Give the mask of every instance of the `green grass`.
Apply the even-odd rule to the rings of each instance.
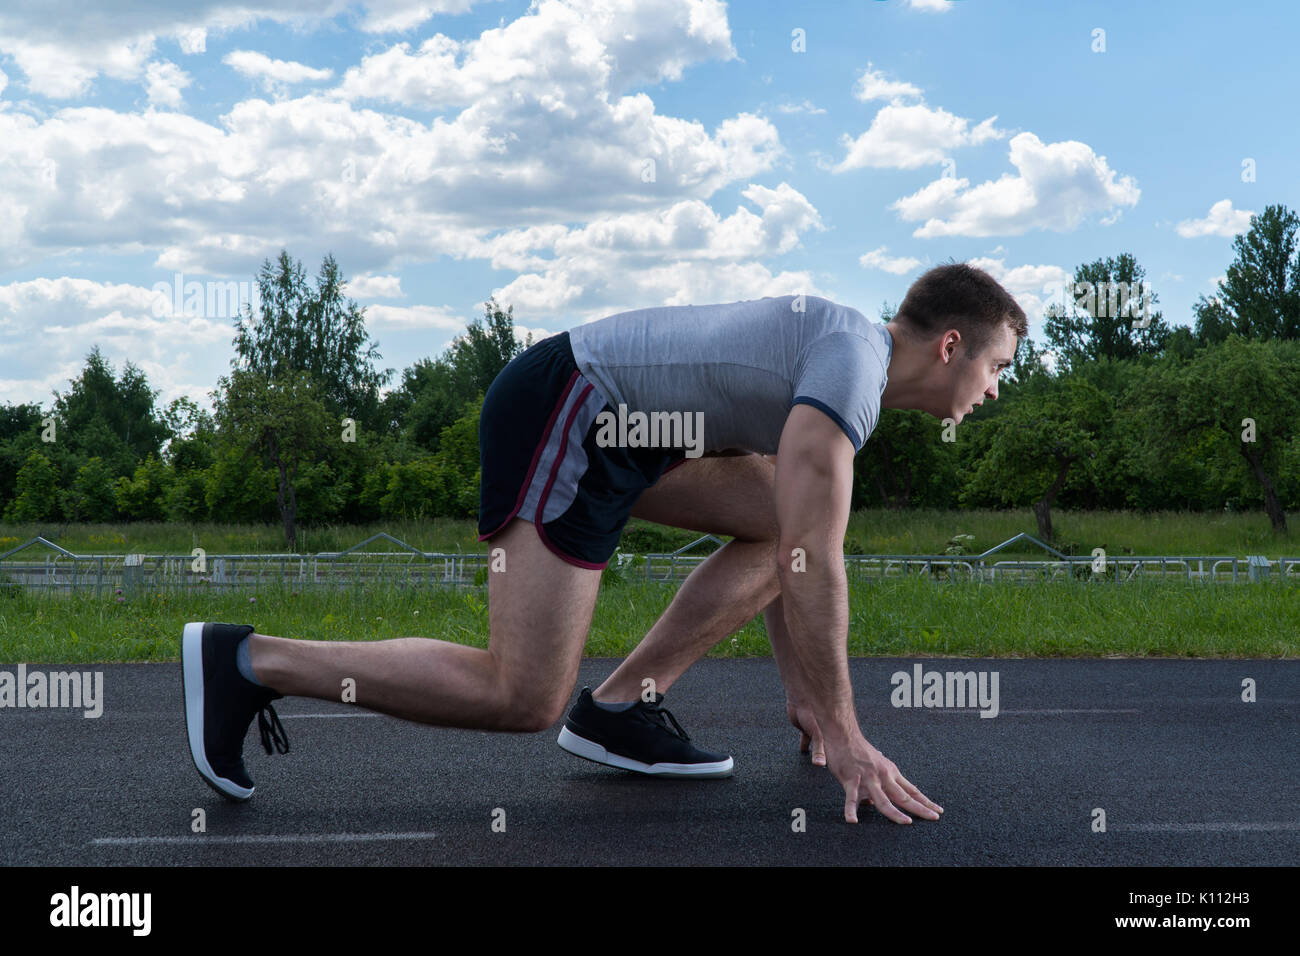
[[[946,584],[917,574],[909,578],[851,584],[849,650],[853,655],[1283,657],[1300,656],[1300,586],[1295,583],[1085,582]],[[16,590],[0,594],[0,662],[175,661],[180,628],[190,620],[250,621],[262,632],[309,639],[366,640],[422,635],[486,647],[487,631],[486,590],[411,589],[390,585],[340,591],[301,590],[275,585],[237,593],[198,591],[95,598],[92,593],[52,595]],[[1077,554],[1103,546],[1111,555],[1264,554],[1273,559],[1300,555],[1300,541],[1273,533],[1262,514],[1061,513],[1055,516],[1059,545],[1074,545]],[[39,533],[78,553],[186,553],[198,545],[213,553],[280,552],[279,527],[152,524],[54,526],[0,525],[0,552]],[[980,552],[1022,531],[1037,534],[1029,511],[873,511],[855,512],[845,540],[850,550],[868,553],[942,553],[953,534],[972,533],[971,551]],[[676,593],[672,587],[635,580],[602,588],[586,649],[593,656],[626,656]],[[435,521],[304,529],[300,552],[343,550],[381,529],[428,551],[482,551],[472,521]],[[624,532],[623,550],[672,550],[699,535],[633,520]],[[770,654],[761,615],[712,653],[726,657]]]
[[[1274,533],[1265,514],[1207,514],[1183,512],[1057,512],[1052,516],[1056,541],[1047,543],[1067,553],[1087,554],[1099,546],[1111,554],[1182,555],[1203,554],[1233,556],[1262,553],[1271,559],[1300,556],[1300,533]],[[1022,532],[1039,537],[1035,519],[1030,509],[961,511],[922,509],[899,511],[875,509],[855,512],[851,517],[845,542],[861,546],[861,553],[944,553],[947,541],[960,532],[975,535],[967,550],[980,553]],[[1000,553],[1044,554],[1039,548],[1030,545]]]
[[[944,584],[915,574],[907,578],[852,584],[850,596],[849,652],[862,656],[1300,657],[1300,584],[1279,582],[1244,584],[1056,582],[1037,584]],[[21,591],[0,597],[0,663],[73,663],[177,660],[179,636],[187,620],[218,620],[255,623],[261,633],[320,640],[374,640],[407,636],[434,637],[480,647],[487,643],[486,589],[405,588],[389,585],[364,589],[296,591],[274,585],[250,592],[142,594],[119,602],[117,596],[54,595]],[[666,607],[676,590],[663,584],[632,581],[602,588],[586,649],[590,656],[626,656]],[[771,653],[761,615],[713,651],[713,656],[759,656]]]
[[[187,554],[198,546],[211,554],[234,553],[283,553],[287,551],[280,525],[238,525],[159,523],[144,522],[107,524],[33,524],[0,523],[0,554],[38,535],[76,554],[121,554],[137,552],[156,554]],[[445,552],[482,551],[473,520],[433,519],[415,522],[385,522],[372,525],[335,525],[299,528],[296,553],[310,554],[343,550],[382,530],[423,550]],[[379,551],[393,547],[385,543]]]

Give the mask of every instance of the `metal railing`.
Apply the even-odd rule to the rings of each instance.
[[[273,583],[302,587],[341,587],[381,584],[421,586],[436,585],[472,585],[490,560],[487,553],[425,552],[382,532],[341,552],[324,552],[313,555],[289,554],[178,554],[78,555],[39,537],[0,555],[0,586],[57,591],[94,590],[96,594],[205,588],[216,589],[245,589]],[[360,549],[382,538],[403,548],[399,551],[364,551]],[[49,549],[38,559],[17,555],[35,544]]]
[[[1090,555],[1069,556],[1062,553],[1023,532],[982,553],[970,555],[924,554],[844,555],[846,571],[852,580],[887,579],[922,573],[943,581],[1003,581],[1026,582],[1069,578],[1107,580],[1119,583],[1137,580],[1182,580],[1232,583],[1261,580],[1300,581],[1300,558],[1282,558],[1272,561],[1262,556],[1237,557],[1217,555],[1172,556],[1108,555],[1101,558]],[[645,555],[646,579],[666,581],[681,581],[713,552],[697,553],[710,542],[719,548],[724,542],[708,534],[673,552]],[[1022,558],[991,560],[994,555],[1024,540],[1050,553],[1050,558],[1035,560]]]
[[[470,586],[484,583],[490,558],[487,552],[427,552],[381,532],[343,551],[313,554],[113,554],[76,554],[39,536],[0,555],[0,587],[66,592],[90,589],[99,594],[192,589],[248,589],[271,583],[304,588],[361,586],[387,584],[402,586]],[[1300,581],[1300,558],[1237,557],[1216,555],[1172,556],[1106,555],[1103,561],[1090,555],[1067,556],[1026,534],[1020,534],[978,555],[844,555],[846,570],[852,580],[885,580],[920,574],[948,582],[1028,582],[1070,579],[1127,582],[1141,580],[1178,580],[1233,583],[1265,580]],[[645,580],[679,582],[725,542],[707,534],[673,552],[645,554]],[[1022,540],[1047,551],[1049,556],[1038,560],[996,555]],[[376,542],[387,542],[401,550],[371,551],[362,549]],[[35,546],[46,549],[38,558],[24,553]]]

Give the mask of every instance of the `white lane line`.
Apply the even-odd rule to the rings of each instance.
[[[227,835],[116,837],[98,838],[90,841],[91,845],[108,846],[247,844],[341,843],[386,841],[425,840],[436,838],[437,834],[431,832],[381,833]]]
[[[1246,831],[1259,832],[1300,831],[1300,822],[1237,823],[1231,822],[1217,823],[1149,824],[1110,824],[1107,829],[1140,832],[1200,833],[1207,832],[1241,832]]]
[[[376,713],[319,713],[317,714],[287,714],[279,715],[281,720],[286,719],[327,718],[370,718],[384,716]]]
[[[1087,714],[1091,713],[1100,714],[1136,714],[1142,712],[1137,709],[1108,709],[1063,708],[1059,709],[1001,709],[999,714]]]
[[[1104,709],[1082,708],[1059,708],[1057,709],[999,709],[998,716],[1005,715],[1056,715],[1079,714],[1137,714],[1142,712],[1138,709]],[[936,712],[944,714],[977,715],[981,712],[979,708],[973,706],[964,708],[933,708]]]

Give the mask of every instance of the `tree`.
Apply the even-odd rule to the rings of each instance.
[[[1023,344],[1019,346],[1013,356],[1012,365],[1007,371],[1006,380],[1021,386],[1035,379],[1049,377],[1051,373],[1044,362],[1046,350],[1037,348],[1031,338],[1026,336]]]
[[[314,466],[332,438],[340,437],[317,382],[307,372],[285,372],[273,378],[255,370],[235,370],[229,378],[220,379],[221,389],[216,398],[216,419],[223,436],[248,459],[254,456],[274,471],[277,481],[276,502],[288,549],[296,549],[298,498],[295,486],[299,476]]]
[[[0,508],[15,498],[17,477],[31,452],[41,447],[39,436],[43,414],[40,406],[33,404],[5,404],[0,406]]]
[[[164,521],[167,514],[167,501],[172,481],[172,474],[164,463],[152,454],[138,466],[131,478],[119,477],[112,487],[118,512],[127,520],[152,521]]]
[[[1233,242],[1236,258],[1227,269],[1216,297],[1201,296],[1194,308],[1197,319],[1197,335],[1203,341],[1220,344],[1233,332],[1247,338],[1300,338],[1300,258],[1296,254],[1300,217],[1282,205],[1269,205],[1262,214],[1252,215],[1247,233],[1236,235]]]
[[[17,477],[15,498],[6,509],[4,517],[6,521],[41,521],[53,519],[58,516],[58,472],[48,458],[39,451],[32,450]]]
[[[192,399],[182,396],[169,403],[163,411],[162,418],[172,442],[181,441],[200,436],[210,437],[214,429],[214,422],[211,414],[197,405]]]
[[[1112,410],[1107,396],[1089,382],[1070,377],[1035,400],[1022,399],[998,417],[979,426],[987,433],[987,451],[980,455],[961,497],[964,503],[976,497],[991,497],[1009,505],[1032,504],[1040,538],[1049,545],[1053,539],[1051,508],[1069,480],[1082,473],[1082,480],[1087,480],[1102,437],[1110,425]]]
[[[480,415],[484,397],[481,393],[463,407],[461,416],[440,435],[439,450],[435,457],[435,462],[443,474],[446,496],[442,513],[457,517],[476,517],[480,502],[480,466],[478,436]]]
[[[64,512],[67,519],[73,521],[108,522],[116,516],[116,501],[114,493],[114,477],[105,463],[98,457],[92,457],[78,468],[72,487],[64,493]]]
[[[957,458],[953,444],[940,441],[940,433],[933,418],[918,410],[886,409],[881,412],[879,423],[860,453],[854,458],[853,508],[882,503],[895,510],[916,506],[947,507],[955,501],[954,489],[957,483]]]
[[[1148,439],[1155,447],[1167,450],[1178,444],[1215,432],[1239,457],[1240,477],[1256,487],[1275,531],[1285,532],[1287,524],[1279,488],[1285,465],[1290,460],[1296,420],[1300,415],[1300,347],[1297,343],[1250,341],[1234,333],[1221,345],[1201,349],[1191,362],[1170,368],[1147,384],[1143,402],[1150,416],[1151,428]]]
[[[55,412],[58,422],[57,443],[70,457],[69,461],[78,466],[91,457],[99,457],[113,477],[132,474],[137,462],[152,454],[158,454],[168,432],[166,424],[158,418],[154,405],[157,391],[151,389],[143,372],[128,361],[117,378],[112,367],[96,345],[87,356],[86,364],[78,378],[71,380],[69,390],[63,394],[55,393]],[[65,479],[75,477],[65,471]]]
[[[275,264],[266,259],[257,277],[260,301],[258,317],[254,317],[251,304],[246,303],[236,324],[234,365],[273,380],[294,372],[303,372],[316,382],[329,413],[337,417],[348,416],[370,425],[375,423],[379,388],[387,382],[393,370],[377,371],[373,363],[381,359],[377,343],[368,338],[363,309],[342,295],[346,283],[332,255],[326,255],[312,289],[308,285],[301,264],[282,250]]]
[[[206,498],[216,456],[217,439],[215,422],[212,415],[187,398],[181,397],[168,404],[163,416],[172,435],[163,457],[167,465],[167,475],[156,482],[162,490],[162,507],[167,520],[185,522],[205,520],[212,513]],[[215,496],[217,501],[227,504],[233,499],[228,488]]]
[[[493,297],[485,303],[485,317],[470,322],[464,334],[457,337],[440,358],[419,360],[404,372],[402,385],[386,396],[384,419],[416,448],[436,452],[441,434],[459,418],[465,405],[479,393],[485,393],[501,370],[517,355],[532,343],[531,335],[521,344],[514,333],[513,305],[503,312]]]
[[[1150,308],[1159,299],[1145,281],[1145,271],[1131,254],[1123,253],[1117,257],[1097,260],[1077,267],[1066,305],[1049,308],[1044,329],[1048,343],[1069,369],[1102,358],[1123,360],[1161,352],[1170,333],[1161,313]]]

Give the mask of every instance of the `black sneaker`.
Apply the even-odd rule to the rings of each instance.
[[[242,759],[243,743],[253,716],[257,716],[263,746],[270,755],[273,743],[281,754],[289,751],[287,736],[270,702],[284,695],[246,680],[236,666],[236,649],[239,643],[253,631],[253,626],[194,622],[185,625],[182,641],[182,670],[186,721],[191,755],[197,770],[206,783],[223,796],[236,801],[248,800],[254,792],[254,785],[247,773]]]
[[[727,777],[733,774],[733,759],[729,756],[702,751],[690,744],[690,739],[668,710],[662,707],[663,696],[656,694],[650,704],[641,699],[624,711],[609,711],[595,705],[589,687],[584,687],[569,714],[557,740],[558,745],[570,753],[594,762],[651,775],[702,778]]]

